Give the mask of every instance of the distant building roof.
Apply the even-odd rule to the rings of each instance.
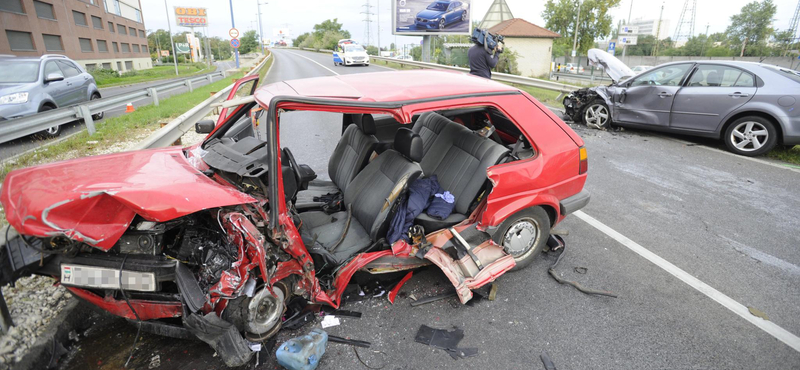
[[[514,18],[502,22],[490,28],[488,32],[506,37],[518,37],[541,38],[561,38],[559,34],[542,27],[536,25],[520,18]]]
[[[492,4],[483,18],[478,27],[478,28],[485,29],[490,28],[504,21],[514,18],[508,6],[504,0],[494,0]]]

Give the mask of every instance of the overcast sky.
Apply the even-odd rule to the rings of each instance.
[[[346,0],[342,1],[320,0],[267,0],[268,4],[261,6],[264,38],[271,38],[274,29],[285,27],[290,29],[294,36],[312,30],[313,25],[326,19],[337,18],[357,41],[364,43],[365,25],[363,11],[368,0]],[[695,34],[704,33],[708,23],[710,33],[724,31],[728,24],[730,16],[735,14],[751,0],[697,0]],[[209,34],[226,38],[231,25],[231,13],[228,0],[166,0],[174,33],[178,32],[172,12],[173,6],[207,7],[209,15]],[[396,40],[400,43],[420,43],[421,37],[394,37],[391,32],[391,5],[393,0],[369,0],[373,17],[372,29],[373,44],[377,44],[377,21],[380,16],[381,33],[381,45],[387,46]],[[257,0],[233,0],[233,10],[236,26],[242,33],[250,29],[257,30]],[[545,1],[539,0],[506,0],[514,16],[543,26],[544,22],[541,16]],[[141,0],[146,27],[151,30],[168,28],[164,0]],[[778,29],[787,29],[798,0],[773,0],[777,6],[777,14],[772,26]],[[632,18],[658,18],[660,7],[659,1],[633,0]],[[684,0],[664,1],[664,19],[670,20],[670,36],[674,33],[683,6]],[[480,20],[491,5],[492,0],[472,0],[471,18]],[[631,0],[623,0],[619,6],[611,11],[615,21],[628,18]]]

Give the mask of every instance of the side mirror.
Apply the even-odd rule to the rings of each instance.
[[[198,121],[195,125],[195,129],[196,133],[201,134],[207,134],[211,133],[214,129],[216,125],[215,121],[208,119],[209,120],[204,120]]]
[[[60,81],[64,80],[64,76],[59,73],[55,72],[47,75],[44,81],[46,83]]]

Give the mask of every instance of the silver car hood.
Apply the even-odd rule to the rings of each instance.
[[[589,49],[587,55],[589,64],[595,66],[604,70],[609,75],[615,84],[616,83],[624,79],[635,75],[635,72],[614,56],[601,49]]]

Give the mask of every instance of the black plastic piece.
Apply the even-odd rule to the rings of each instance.
[[[196,133],[201,134],[208,134],[212,132],[216,125],[216,123],[212,120],[208,119],[206,120],[202,120],[198,121],[195,125],[195,129]]]
[[[332,342],[351,345],[364,348],[370,348],[372,343],[365,341],[345,338],[333,335],[328,335],[328,341]]]
[[[190,314],[184,320],[184,324],[188,330],[197,336],[198,338],[207,343],[218,353],[227,366],[232,367],[242,366],[248,363],[254,354],[245,340],[234,325],[221,319],[213,311],[205,316],[194,314]]]
[[[244,177],[258,177],[267,173],[269,165],[268,163],[269,149],[267,142],[259,140],[253,137],[245,137],[237,141],[229,138],[219,139],[213,139],[204,147],[208,151],[203,159],[209,166],[223,171],[237,174]]]
[[[164,224],[157,224],[150,230],[129,230],[122,235],[116,244],[121,254],[142,254],[157,255],[161,253],[161,244],[166,227]]]
[[[184,302],[191,312],[197,312],[203,307],[207,300],[206,295],[202,290],[196,278],[189,268],[184,263],[178,263],[176,266],[176,282]]]
[[[431,328],[423,324],[419,329],[415,337],[416,342],[445,350],[453,359],[465,358],[475,356],[478,352],[477,348],[459,348],[458,345],[464,336],[463,330],[456,328],[450,331]]]
[[[141,321],[141,322],[134,320],[128,320],[128,322],[134,325],[141,325],[142,331],[158,335],[177,339],[192,340],[197,340],[198,338],[183,326],[179,326],[166,323],[162,321],[154,320]]]
[[[1,252],[3,254],[2,258],[3,262],[0,266],[0,286],[11,284],[20,277],[26,275],[27,267],[38,264],[42,259],[42,254],[34,248],[42,249],[42,241],[38,238],[30,238],[27,245],[20,235],[19,236],[14,233],[9,232],[9,237],[8,241]],[[6,243],[5,232],[0,237],[3,238],[2,242]],[[34,247],[32,249],[28,244]]]

